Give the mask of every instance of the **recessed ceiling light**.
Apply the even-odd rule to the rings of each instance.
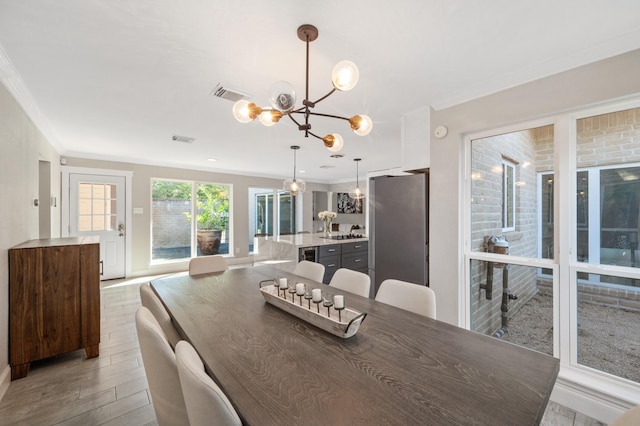
[[[306,173],[306,170],[299,170],[299,173],[303,174]]]
[[[211,162],[215,162],[218,160],[215,158],[208,158],[207,160]]]

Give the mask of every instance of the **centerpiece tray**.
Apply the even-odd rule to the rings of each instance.
[[[328,309],[320,303],[319,310],[315,303],[311,302],[311,307],[309,308],[308,300],[302,299],[302,304],[300,304],[299,297],[294,294],[294,302],[290,293],[285,291],[285,298],[282,297],[283,291],[274,285],[264,285],[262,281],[260,284],[260,291],[267,302],[307,322],[332,334],[345,339],[355,335],[367,314],[363,313],[347,308],[342,309],[340,313],[332,307]],[[271,279],[265,282],[273,282]]]

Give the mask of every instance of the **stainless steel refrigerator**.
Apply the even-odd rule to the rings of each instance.
[[[374,284],[374,297],[381,283],[386,279],[391,278],[428,286],[428,246],[429,225],[428,220],[429,198],[429,177],[427,173],[401,176],[383,176],[371,178],[369,184],[369,216],[370,275]]]

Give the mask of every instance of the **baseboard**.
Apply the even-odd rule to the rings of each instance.
[[[556,382],[550,398],[552,401],[588,416],[606,424],[610,423],[635,404],[616,397],[609,394],[598,391],[559,377]]]
[[[0,375],[0,401],[2,400],[8,389],[11,381],[11,369],[10,365],[6,365],[6,366]]]

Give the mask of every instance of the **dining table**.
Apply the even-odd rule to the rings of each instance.
[[[534,425],[540,423],[559,371],[559,362],[557,358],[444,322],[426,317],[289,273],[265,264],[200,275],[175,275],[152,280],[151,286],[166,308],[182,338],[192,344],[200,356],[207,372],[226,394],[245,425]],[[318,287],[326,298],[343,294],[346,307],[366,314],[356,334],[348,338],[336,336],[266,301],[259,287],[281,278],[287,278],[289,283],[304,283],[308,291]]]

